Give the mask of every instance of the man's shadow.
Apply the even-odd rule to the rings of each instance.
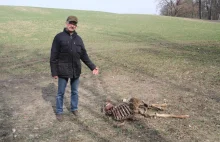
[[[57,88],[55,84],[53,83],[48,84],[46,87],[42,87],[42,95],[43,99],[47,102],[51,102],[50,103],[54,112],[55,114],[56,112],[56,100]]]
[[[50,103],[55,114],[56,114],[56,100],[57,90],[57,86],[53,83],[48,84],[46,87],[42,87],[42,95],[43,99],[47,102],[51,102]],[[70,100],[65,97],[66,93],[68,96],[70,93],[70,91],[68,90],[65,91],[64,100],[63,99],[64,103],[63,105],[65,105],[68,111],[71,111],[70,104]]]

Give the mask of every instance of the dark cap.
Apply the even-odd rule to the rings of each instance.
[[[68,22],[73,21],[77,23],[78,23],[78,18],[75,16],[69,16],[66,21]]]

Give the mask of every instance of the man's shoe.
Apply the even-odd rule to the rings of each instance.
[[[74,111],[71,112],[76,116],[79,116],[78,110],[76,110]]]
[[[62,120],[63,122],[63,118],[62,114],[56,114],[56,116],[57,120],[61,122]]]

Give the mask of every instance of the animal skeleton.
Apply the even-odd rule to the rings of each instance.
[[[151,113],[147,113],[148,108],[149,109],[160,110],[164,110],[165,107],[167,107],[167,104],[153,104],[149,105],[145,103],[146,102],[140,100],[136,98],[132,98],[128,101],[130,102],[124,102],[120,104],[115,106],[109,101],[106,104],[104,108],[105,114],[114,117],[112,118],[119,121],[122,120],[129,119],[133,119],[136,114],[140,114],[144,116],[145,117],[156,117],[173,118],[187,118],[190,116],[188,115],[183,115],[165,114]]]
[[[114,116],[112,117],[116,120],[123,120],[128,119],[132,117],[133,117],[133,113],[128,104],[127,103],[123,103],[116,106],[114,106],[112,105],[109,109],[105,109],[106,114],[110,116]],[[105,106],[110,107],[108,106],[112,104],[109,103]]]

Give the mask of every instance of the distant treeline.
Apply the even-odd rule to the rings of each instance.
[[[158,2],[158,6],[160,10],[160,14],[162,15],[169,16],[183,17],[194,18],[204,19],[213,20],[220,20],[220,0],[155,0]]]

